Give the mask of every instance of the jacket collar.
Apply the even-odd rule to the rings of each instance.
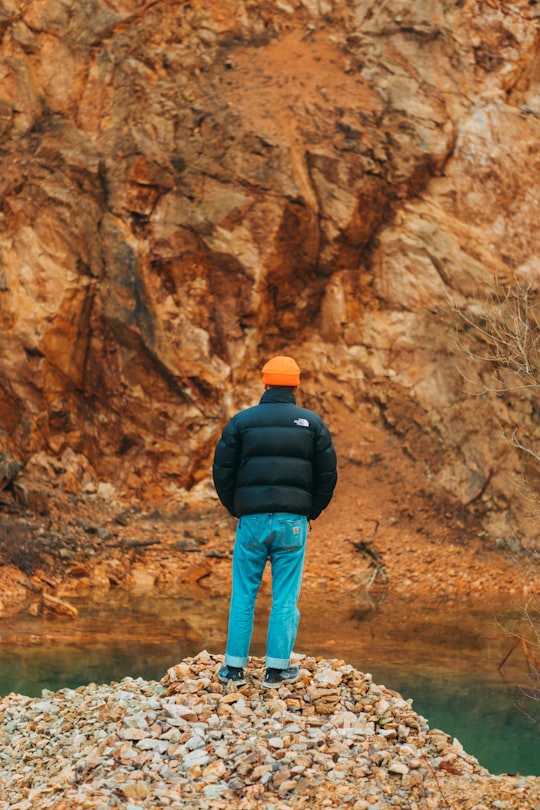
[[[265,391],[262,396],[260,402],[261,404],[276,403],[296,403],[296,399],[295,395],[290,387],[286,387],[274,386]]]

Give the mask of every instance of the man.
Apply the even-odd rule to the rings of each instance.
[[[213,479],[219,499],[231,515],[238,518],[232,566],[232,589],[225,663],[217,675],[222,682],[232,681],[238,686],[246,684],[243,668],[247,665],[254,620],[255,602],[266,564],[270,560],[272,571],[272,606],[268,628],[264,686],[269,688],[296,681],[299,669],[289,666],[300,615],[297,606],[300,591],[307,536],[308,520],[315,520],[331,501],[337,479],[335,451],[330,433],[319,415],[296,405],[296,393],[300,378],[300,369],[292,357],[278,356],[268,361],[263,368],[264,393],[258,405],[239,412],[228,422],[215,449]]]

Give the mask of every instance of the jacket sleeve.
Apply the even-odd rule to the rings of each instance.
[[[316,438],[315,443],[313,465],[313,477],[312,508],[309,518],[314,521],[331,501],[337,481],[337,458],[331,435],[325,424],[321,421],[321,428]]]
[[[240,457],[240,435],[233,418],[225,427],[215,449],[212,471],[213,479],[217,494],[222,504],[232,516],[236,518],[236,513],[234,508],[236,476]]]

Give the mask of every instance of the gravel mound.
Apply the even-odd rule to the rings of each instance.
[[[427,720],[414,712],[412,703],[342,661],[296,656],[302,674],[298,682],[267,691],[260,686],[264,671],[263,659],[251,659],[248,683],[239,689],[221,684],[216,677],[223,658],[203,652],[172,667],[160,682],[128,678],[117,683],[43,692],[40,699],[11,694],[0,701],[0,808],[12,810],[89,808],[137,810],[141,808],[263,808],[269,810],[347,806],[356,810],[381,810],[392,807],[416,810],[447,808],[540,810],[540,778],[492,776],[443,731],[430,729]]]

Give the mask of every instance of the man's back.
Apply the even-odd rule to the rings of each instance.
[[[297,406],[293,391],[287,387],[271,387],[264,393],[259,404],[236,414],[226,426],[216,449],[213,472],[217,493],[227,509],[235,516],[260,513],[292,512],[314,519],[329,503],[337,480],[335,452],[330,434],[321,418],[310,410]]]

